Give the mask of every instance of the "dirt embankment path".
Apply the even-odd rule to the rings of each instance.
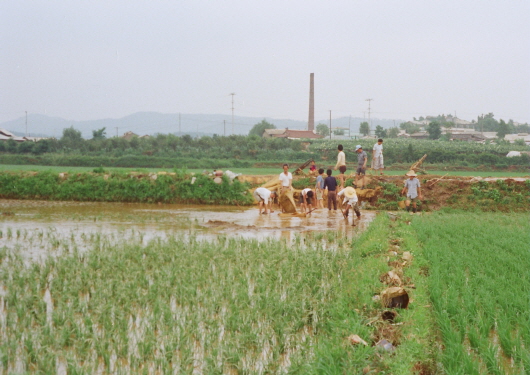
[[[434,175],[424,174],[417,177],[421,182],[423,195],[422,209],[426,211],[439,209],[445,206],[464,209],[479,207],[485,210],[514,211],[528,211],[530,206],[530,178],[522,177],[482,177],[464,176]],[[368,209],[397,210],[399,201],[404,199],[400,192],[407,177],[385,175],[381,176],[373,175],[366,175],[366,187],[374,189],[378,186],[384,187],[377,199],[373,201],[371,205],[365,207]],[[240,180],[249,182],[255,187],[274,179],[277,175],[264,175],[262,176],[239,176]],[[310,177],[306,187],[314,188],[315,183],[315,177]],[[298,181],[308,178],[301,176],[294,176],[294,185]],[[354,181],[352,176],[347,176],[347,185]]]

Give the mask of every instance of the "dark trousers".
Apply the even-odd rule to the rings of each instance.
[[[329,191],[328,189],[328,209],[331,210],[331,205],[333,202],[333,207],[335,211],[337,208],[337,200],[336,191]]]

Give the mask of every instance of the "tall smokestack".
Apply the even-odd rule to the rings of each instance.
[[[308,128],[309,131],[314,131],[315,126],[314,125],[314,73],[310,73],[310,88],[309,107]]]

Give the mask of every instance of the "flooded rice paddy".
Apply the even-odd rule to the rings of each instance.
[[[51,254],[74,250],[82,251],[92,246],[94,240],[121,241],[134,238],[144,244],[155,239],[165,239],[171,236],[186,238],[192,236],[198,240],[213,240],[219,236],[261,240],[281,239],[291,242],[310,233],[316,234],[331,231],[340,231],[350,238],[363,231],[376,215],[374,211],[362,211],[361,220],[355,220],[357,226],[352,226],[352,217],[347,222],[339,210],[318,209],[306,218],[280,216],[278,210],[268,215],[258,214],[257,206],[245,207],[193,205],[118,203],[68,202],[42,201],[0,200],[0,247],[18,250],[27,258],[36,259]]]

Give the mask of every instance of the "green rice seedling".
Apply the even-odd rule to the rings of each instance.
[[[12,238],[12,229],[9,227],[8,226],[7,233],[7,238],[10,239]]]
[[[466,332],[470,347],[476,355],[480,363],[485,363],[489,373],[501,373],[505,370],[500,368],[498,340],[504,354],[514,361],[514,368],[522,368],[524,361],[515,357],[522,345],[515,340],[517,327],[529,327],[528,320],[524,321],[520,318],[529,302],[530,277],[524,269],[530,266],[530,255],[522,250],[528,239],[529,228],[525,215],[515,215],[454,213],[450,214],[441,213],[413,221],[411,230],[416,231],[418,238],[423,244],[422,254],[431,262],[428,279],[432,302],[443,336],[445,351],[451,355],[444,355],[444,365],[458,373],[459,361],[462,368],[467,368],[471,362],[458,355],[458,351],[465,353],[465,346],[461,347],[458,343],[466,343],[461,332]],[[474,224],[480,220],[481,226]]]

